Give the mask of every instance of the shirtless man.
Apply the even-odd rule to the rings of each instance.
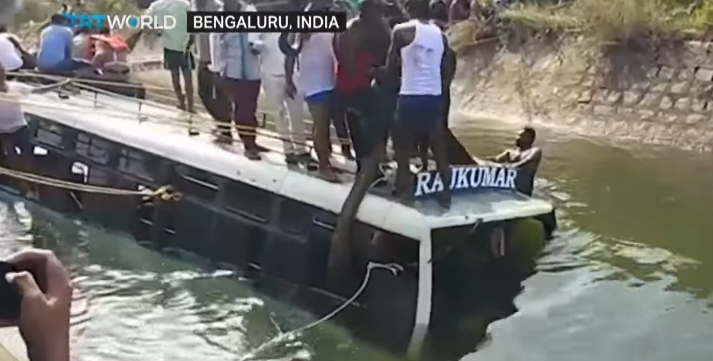
[[[397,160],[396,193],[403,202],[410,203],[413,199],[413,181],[409,161],[411,150],[415,140],[428,136],[442,182],[450,185],[450,172],[445,153],[444,134],[445,127],[442,123],[443,79],[452,77],[452,70],[449,66],[446,49],[448,45],[447,39],[439,27],[430,21],[430,6],[428,0],[408,0],[407,8],[413,20],[393,27],[391,45],[388,57],[387,68],[392,70],[400,65],[402,77],[397,104],[397,116],[394,134],[394,146]],[[435,196],[442,208],[450,209],[451,195],[448,186]]]
[[[491,161],[475,159],[479,165],[496,165],[506,167],[519,169],[520,173],[526,175],[518,177],[518,181],[516,185],[518,191],[529,196],[533,193],[534,179],[539,167],[542,156],[542,151],[537,147],[533,146],[536,136],[536,131],[530,126],[523,128],[515,142],[516,147],[505,151],[499,155],[491,159]]]
[[[371,111],[373,95],[371,89],[372,80],[378,69],[385,65],[390,41],[390,28],[384,16],[384,5],[378,0],[363,0],[360,5],[360,15],[348,23],[347,30],[336,39],[335,48],[338,63],[337,67],[336,84],[335,125],[345,121],[349,128],[349,133],[356,154],[358,171],[362,163],[370,154],[375,140],[369,134],[370,128],[368,122],[374,122],[373,115]]]

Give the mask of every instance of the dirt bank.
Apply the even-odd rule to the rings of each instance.
[[[466,115],[563,128],[583,134],[603,136],[614,139],[629,139],[648,143],[665,144],[684,148],[710,151],[713,147],[713,57],[713,44],[691,42],[661,45],[650,41],[639,41],[624,45],[612,45],[602,48],[594,48],[577,39],[560,38],[556,39],[530,40],[506,47],[495,41],[485,42],[461,52],[454,90],[454,106]]]

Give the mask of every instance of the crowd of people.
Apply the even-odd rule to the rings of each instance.
[[[389,135],[393,137],[399,168],[407,172],[409,159],[419,143],[425,155],[429,144],[443,177],[448,177],[447,164],[444,158],[442,133],[445,128],[448,93],[455,66],[455,57],[442,30],[448,23],[448,11],[433,11],[443,4],[420,0],[407,0],[405,12],[397,3],[388,4],[379,0],[362,0],[359,5],[359,15],[350,21],[344,33],[283,34],[269,33],[206,33],[191,35],[183,25],[163,31],[164,65],[170,72],[179,107],[194,113],[192,70],[197,67],[198,95],[207,110],[218,124],[215,131],[216,142],[232,142],[231,129],[234,122],[243,145],[245,158],[258,161],[267,149],[258,143],[255,136],[258,123],[256,117],[258,97],[262,88],[267,103],[277,110],[276,127],[283,144],[286,163],[291,164],[311,162],[307,139],[311,138],[316,154],[320,177],[331,182],[340,181],[331,163],[332,142],[330,128],[335,128],[342,155],[355,160],[359,171],[367,158],[385,153],[380,149]],[[149,15],[174,16],[179,24],[191,8],[200,11],[257,11],[253,5],[237,0],[193,0],[159,0],[152,2],[139,2]],[[309,10],[328,10],[332,8],[330,0],[308,4]],[[311,132],[307,128],[303,111],[305,103],[312,121]],[[404,180],[404,188],[397,187],[406,202],[409,192]],[[442,206],[449,207],[449,195],[440,198]],[[295,9],[305,9],[305,3],[293,3]],[[191,50],[194,40],[197,52],[197,62]],[[441,22],[435,21],[435,15],[443,17]],[[400,180],[410,174],[401,172]]]
[[[165,67],[170,71],[180,108],[194,112],[192,70],[197,67],[199,98],[217,123],[216,136],[218,141],[231,141],[231,126],[236,122],[247,158],[258,161],[265,150],[255,139],[257,100],[261,87],[270,105],[277,110],[276,127],[281,136],[288,165],[311,162],[303,111],[305,102],[313,122],[311,138],[317,154],[320,177],[332,182],[339,182],[330,162],[331,147],[330,126],[335,126],[343,156],[356,159],[360,171],[368,157],[383,157],[386,139],[392,136],[397,164],[396,194],[409,203],[413,194],[409,163],[411,156],[420,155],[424,166],[428,168],[427,147],[431,149],[444,184],[450,184],[450,173],[445,155],[444,133],[448,128],[449,90],[455,69],[455,57],[442,30],[459,19],[458,0],[452,0],[449,13],[445,3],[425,0],[407,0],[405,13],[399,7],[374,0],[362,0],[358,17],[350,21],[346,31],[340,34],[217,33],[196,35],[197,61],[192,54],[193,37],[181,25],[162,34]],[[35,57],[23,48],[19,39],[0,26],[0,142],[11,167],[23,170],[32,170],[32,144],[19,98],[29,94],[45,92],[61,87],[63,83],[40,87],[33,87],[7,79],[7,72],[37,67],[48,72],[74,71],[121,77],[127,72],[126,57],[131,48],[124,39],[106,30],[73,29],[62,16],[54,16],[41,34],[39,51]],[[16,270],[6,275],[6,282],[14,285],[23,297],[20,318],[13,320],[0,320],[0,326],[17,326],[25,342],[30,360],[66,361],[70,359],[69,328],[72,288],[69,275],[51,251],[31,249],[3,259]],[[519,168],[527,174],[517,188],[529,196],[543,154],[534,144],[536,136],[534,128],[526,127],[517,138],[514,148],[488,160],[474,158],[478,164]],[[194,0],[193,6],[186,0],[158,0],[143,7],[152,15],[173,15],[180,20],[191,7],[200,11],[256,11],[253,6],[234,0]],[[450,194],[447,186],[436,198],[443,208],[450,207]],[[36,193],[31,184],[22,183],[29,198]],[[327,9],[329,5],[312,5],[313,10]]]
[[[218,142],[232,142],[232,128],[235,123],[247,159],[258,160],[267,149],[256,142],[258,96],[263,89],[267,103],[277,111],[276,128],[283,141],[286,163],[293,164],[312,162],[307,140],[312,139],[321,178],[331,182],[340,181],[331,164],[332,142],[330,128],[334,126],[342,154],[349,159],[355,159],[359,171],[366,159],[374,155],[384,157],[381,145],[391,135],[401,171],[399,179],[408,176],[408,161],[417,149],[426,168],[429,144],[441,170],[447,169],[443,153],[442,124],[446,124],[450,82],[456,64],[442,29],[468,15],[464,0],[454,0],[448,6],[444,1],[408,0],[405,11],[398,2],[388,3],[381,0],[362,0],[359,4],[359,15],[351,20],[343,33],[286,34],[268,33],[259,34],[233,33],[188,34],[186,16],[191,9],[202,11],[256,11],[254,6],[239,0],[138,0],[139,7],[152,17],[172,16],[177,20],[174,28],[161,31],[165,69],[169,70],[179,109],[195,114],[193,70],[197,68],[198,95],[207,110],[217,123],[215,134]],[[24,49],[19,39],[0,27],[0,64],[6,72],[35,68],[44,73],[123,81],[129,78],[128,54],[143,32],[136,33],[128,40],[106,28],[75,27],[64,15],[55,14],[41,32],[37,52],[33,55]],[[293,2],[294,9],[329,10],[334,4],[329,0],[318,0],[309,4],[302,1]],[[304,106],[305,102],[312,122],[312,130],[305,123]],[[405,187],[399,193],[409,194]],[[441,202],[446,207],[448,196]]]
[[[8,32],[5,25],[0,26],[0,63],[7,72],[36,69],[43,73],[58,75],[70,75],[78,77],[112,81],[128,81],[130,69],[128,62],[128,55],[132,49],[121,34],[114,33],[107,27],[98,28],[76,27],[70,23],[68,18],[59,14],[55,14],[50,18],[49,22],[40,33],[37,51],[33,53],[28,52],[23,46],[20,38]]]

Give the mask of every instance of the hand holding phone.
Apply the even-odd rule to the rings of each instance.
[[[18,271],[16,267],[6,262],[0,261],[0,320],[8,322],[13,322],[19,320],[21,309],[22,297],[16,285],[9,282],[6,278],[7,275]]]
[[[28,249],[12,255],[4,260],[4,271],[8,271],[0,282],[6,281],[8,286],[14,287],[6,289],[6,295],[12,295],[13,288],[20,296],[18,317],[14,320],[0,320],[0,324],[17,326],[30,354],[47,361],[69,361],[69,325],[73,290],[70,277],[63,265],[51,251],[39,249]],[[16,299],[8,298],[10,306],[7,310],[8,315],[13,311],[12,307],[17,305]]]

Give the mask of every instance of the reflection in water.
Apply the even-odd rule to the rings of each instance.
[[[548,246],[538,265],[538,273],[524,282],[524,290],[516,299],[518,313],[489,325],[488,335],[477,351],[464,357],[464,361],[536,360],[670,360],[678,358],[703,361],[713,355],[713,318],[707,313],[712,286],[708,279],[712,266],[710,236],[710,210],[713,194],[707,190],[713,182],[713,166],[706,155],[641,147],[613,148],[542,131],[539,140],[545,155],[540,176],[550,181],[538,180],[536,195],[550,199],[558,207],[561,232]],[[480,129],[468,131],[467,141],[475,152],[490,154],[502,147],[507,134],[515,135],[516,129]]]
[[[12,200],[0,204],[1,227],[0,248],[4,255],[32,243],[52,248],[69,267],[78,289],[73,306],[73,351],[77,360],[148,360],[153,359],[225,361],[235,359],[248,353],[273,337],[313,321],[310,315],[254,292],[230,271],[210,269],[167,257],[144,248],[130,240],[70,221],[43,209],[32,208],[32,223],[28,213],[14,210],[21,204]],[[314,360],[360,359],[389,360],[389,356],[362,346],[347,337],[344,331],[330,324],[324,324],[294,339],[288,339],[263,353],[259,357],[281,357],[297,355]]]
[[[713,320],[708,313],[712,283],[707,278],[713,271],[710,218],[713,193],[707,190],[713,182],[713,166],[707,156],[650,148],[614,148],[541,130],[538,139],[545,156],[535,193],[557,205],[561,230],[548,246],[538,265],[538,273],[527,279],[513,309],[511,299],[488,299],[483,302],[481,314],[460,321],[457,344],[448,352],[435,355],[434,360],[456,359],[468,352],[465,361],[672,360],[708,360],[713,353]],[[73,312],[75,352],[78,360],[150,360],[154,359],[222,361],[235,359],[282,332],[297,328],[313,320],[312,316],[254,292],[231,272],[169,258],[143,248],[128,239],[106,233],[40,209],[32,209],[32,216],[10,200],[0,204],[0,251],[4,254],[32,242],[53,248],[72,269],[80,291]],[[299,353],[314,360],[394,360],[399,359],[358,343],[332,324],[325,324],[283,344],[263,356],[282,357]],[[495,129],[492,123],[474,123],[459,132],[475,153],[490,156],[511,145],[517,129]],[[472,351],[490,320],[507,317],[490,325],[477,353]],[[497,272],[482,275],[497,287]]]

